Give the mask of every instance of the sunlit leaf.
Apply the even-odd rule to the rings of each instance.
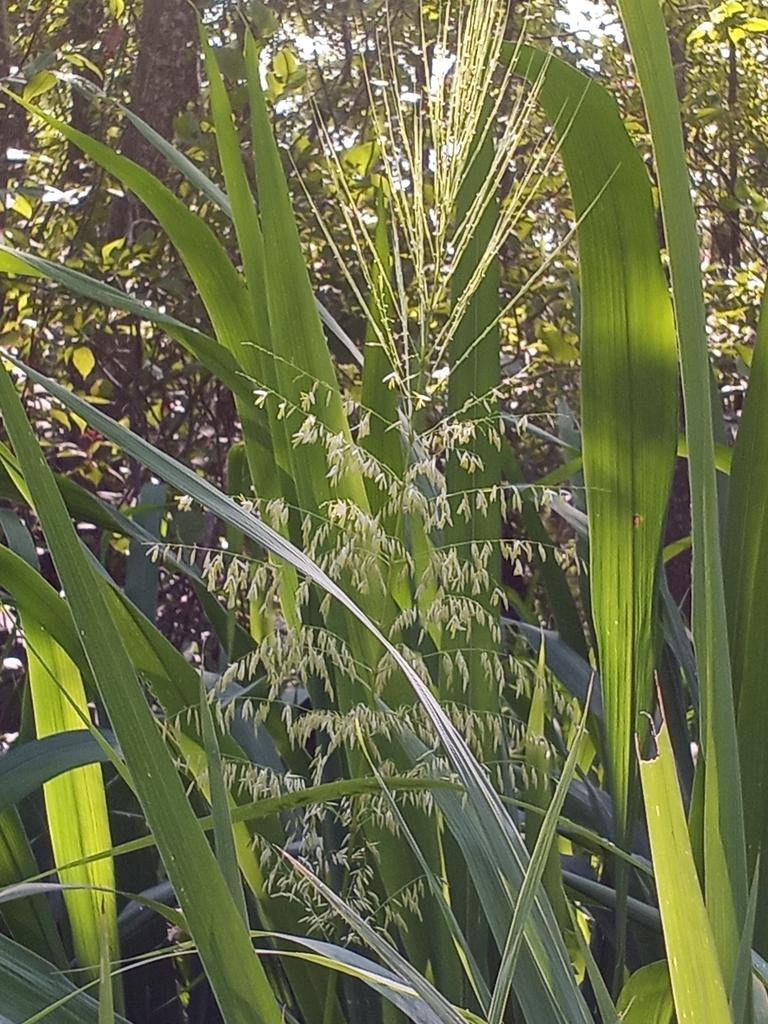
[[[57,78],[51,71],[45,70],[35,75],[31,80],[27,82],[23,90],[23,98],[28,101],[33,99],[49,91],[55,87],[57,83]]]
[[[88,346],[80,345],[72,352],[72,362],[75,367],[82,378],[86,378],[92,371],[96,365],[96,361],[92,351]]]

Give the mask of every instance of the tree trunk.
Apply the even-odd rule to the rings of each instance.
[[[104,18],[104,0],[78,0],[69,4],[66,28],[67,41],[77,46],[81,53],[84,43],[91,43],[91,51],[87,55],[92,60],[99,59],[94,50]],[[93,133],[93,116],[94,110],[91,100],[73,88],[70,122],[74,128],[88,135]],[[69,143],[65,181],[72,184],[81,183],[88,161],[84,161],[82,152],[76,144]],[[96,85],[100,84],[98,77],[89,67],[77,68],[78,74]]]
[[[175,118],[198,98],[200,88],[197,19],[196,11],[187,0],[144,0],[138,34],[138,50],[131,86],[131,110],[166,139],[173,139]],[[123,135],[121,152],[166,183],[173,181],[173,174],[164,157],[130,124]],[[131,236],[137,219],[143,216],[137,204],[128,199],[113,203],[111,223],[111,237]]]

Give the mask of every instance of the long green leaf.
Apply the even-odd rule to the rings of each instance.
[[[207,798],[206,763],[195,721],[184,713],[197,709],[199,701],[199,683],[196,672],[142,614],[127,602],[88,551],[86,555],[104,583],[103,592],[137,671],[148,681],[169,722],[177,723],[172,730],[177,743],[186,757],[195,778]],[[6,549],[0,547],[0,563],[4,568],[4,580],[20,607],[37,616],[90,677],[90,668],[85,657],[67,605],[55,591],[23,561]],[[253,845],[253,826],[244,824],[241,819],[234,829],[240,868],[259,902],[262,917],[271,926],[289,930],[300,929],[300,908],[287,900],[266,904],[263,873]],[[318,991],[318,984],[327,984],[323,972],[297,971],[296,965],[288,964],[286,970],[298,999],[308,1009],[325,999],[325,992]],[[257,827],[267,841],[279,845],[285,841],[279,820],[273,816],[263,820]],[[116,521],[105,524],[140,540],[151,537],[136,524],[110,511]],[[245,755],[229,734],[220,738],[227,756],[242,762]],[[14,459],[3,451],[3,458],[15,474],[19,473]],[[282,720],[278,715],[274,728],[278,736],[285,732]],[[235,799],[241,803],[247,795],[235,790]],[[58,482],[64,496],[73,489]],[[73,497],[80,497],[76,489]]]
[[[351,463],[339,474],[329,469],[328,453],[332,442],[350,446],[352,438],[335,372],[325,340],[310,283],[279,152],[273,136],[260,77],[258,45],[249,32],[246,39],[245,54],[254,156],[265,250],[266,298],[271,331],[270,337],[273,372],[287,430],[295,436],[305,424],[317,422],[325,435],[317,442],[290,446],[290,456],[300,509],[305,513],[325,513],[334,498],[349,499],[362,511],[368,513],[368,499],[361,471]],[[347,617],[342,628],[358,660],[373,667],[376,648],[368,633]],[[360,602],[382,622],[382,605],[389,599],[373,588],[370,595],[361,595]],[[365,700],[366,695],[354,686],[346,686],[336,694],[343,707],[349,707],[354,700]],[[316,395],[309,414],[304,409],[307,394]]]
[[[597,633],[611,780],[617,808],[617,839],[623,844],[629,829],[631,779],[634,772],[633,740],[639,710],[650,705],[654,661],[653,608],[656,573],[677,442],[677,367],[672,311],[660,261],[650,184],[645,166],[621,122],[616,103],[604,89],[564,63],[524,47],[517,69],[531,78],[543,71],[540,100],[562,138],[561,150],[577,214],[580,264],[583,458],[589,512],[591,608]]]
[[[707,347],[706,318],[701,279],[699,245],[669,41],[661,6],[654,0],[619,0],[619,7],[634,61],[651,132],[668,253],[682,376],[692,508],[693,564],[693,630],[701,687],[701,742],[704,759],[704,883],[707,903],[726,986],[731,984],[746,913],[748,888],[742,800],[721,558],[712,410],[710,395],[711,377]]]
[[[72,81],[76,88],[91,99],[97,98],[109,100],[165,158],[171,166],[178,170],[201,194],[231,219],[233,218],[232,204],[228,196],[201,170],[200,166],[187,157],[129,108],[96,89],[93,83],[77,76],[62,76]],[[323,323],[346,350],[355,362],[362,366],[362,357],[355,343],[341,327],[327,308],[316,298],[318,312]]]
[[[391,971],[399,975],[424,1001],[434,1012],[442,1024],[464,1024],[463,1019],[456,1009],[442,996],[426,978],[422,977],[402,955],[373,928],[369,922],[346,903],[307,868],[299,862],[284,854],[298,873],[309,882],[341,918],[346,921],[370,948],[374,950]]]
[[[233,899],[244,922],[248,923],[247,909],[237,861],[236,844],[229,807],[229,796],[224,778],[221,754],[212,712],[208,700],[207,692],[201,679],[200,690],[200,708],[207,766],[208,783],[214,828],[215,853],[223,875]]]
[[[723,561],[734,695],[737,711],[737,733],[743,785],[745,829],[749,870],[753,872],[760,851],[768,851],[768,817],[764,811],[768,802],[768,746],[765,741],[765,725],[768,720],[768,633],[761,610],[768,605],[768,474],[765,470],[766,447],[768,443],[768,298],[764,298],[760,326],[753,357],[748,388],[733,454]],[[768,877],[763,869],[760,877],[754,945],[761,954],[768,955]]]
[[[286,421],[297,431],[305,415],[302,411],[302,394],[319,389],[313,415],[332,433],[351,441],[349,426],[343,407],[341,395],[313,296],[278,149],[273,136],[260,81],[258,46],[249,32],[245,49],[253,144],[265,252],[266,300],[271,330],[271,345],[280,400],[287,403]],[[329,493],[324,445],[301,445],[294,458],[298,471],[297,483],[302,507],[307,510],[320,506]],[[337,485],[339,495],[353,498],[361,509],[367,509],[367,496],[359,473],[352,471],[344,475]]]
[[[755,868],[752,885],[750,891],[745,923],[740,943],[734,974],[731,985],[730,1002],[734,1024],[753,1024],[753,1011],[757,1004],[753,999],[752,984],[752,949],[757,908],[759,869],[759,861]]]
[[[160,576],[160,566],[150,558],[150,548],[138,538],[132,538],[129,545],[124,586],[126,597],[136,605],[150,621],[154,622],[157,614]],[[138,511],[135,517],[136,524],[159,541],[161,525],[168,496],[167,487],[162,484],[147,483],[143,485],[139,493],[138,506],[150,506],[146,511]]]
[[[235,358],[241,370],[254,381],[260,381],[260,361],[257,355],[258,329],[243,279],[235,269],[211,228],[146,170],[75,129],[19,98],[20,103],[59,132],[137,195],[158,219],[178,252],[192,278],[211,319],[217,339]],[[264,447],[258,437],[254,436],[260,450],[259,458],[255,449],[249,451],[252,475],[257,479],[274,463],[271,458],[263,459],[263,453],[272,451],[271,444]],[[246,402],[236,399],[245,435],[250,447],[252,425],[256,423],[253,399]]]
[[[541,518],[541,514],[528,488],[522,486],[517,489],[522,502],[522,515],[528,537],[534,545],[540,545],[546,556],[538,561],[557,631],[564,642],[580,657],[586,661],[589,653],[579,613],[565,572],[548,550],[551,545],[551,539]],[[507,481],[514,485],[524,485],[522,470],[510,444],[505,444],[502,450],[502,468]],[[539,480],[538,485],[543,485],[547,482]]]
[[[3,918],[12,938],[31,951],[63,969],[67,967],[67,957],[50,907],[44,896],[33,896],[30,900],[25,900],[3,909]],[[6,807],[0,814],[0,887],[16,883],[35,874],[37,870],[37,864],[19,814],[15,807]],[[0,764],[11,754],[7,754],[1,759]]]
[[[622,1016],[622,1024],[671,1024],[674,1012],[668,965],[665,960],[645,965],[633,973],[624,986],[617,1007]]]
[[[661,915],[676,1013],[679,1021],[689,1021],[693,1024],[725,1024],[732,1021],[729,1002],[708,913],[705,907],[693,858],[691,844],[676,773],[674,758],[667,728],[664,724],[655,739],[657,750],[656,756],[649,760],[641,760],[640,769]]]
[[[91,668],[135,783],[136,792],[152,830],[227,1024],[257,1019],[265,1024],[278,1024],[282,1017],[260,964],[254,956],[247,930],[236,908],[208,844],[197,823],[117,629],[109,613],[98,582],[82,549],[54,480],[42,456],[9,375],[3,370],[0,374],[0,404],[6,426],[43,527]]]
[[[360,439],[361,448],[369,453],[377,460],[382,476],[381,480],[366,478],[365,484],[372,514],[379,516],[383,530],[391,537],[404,542],[405,527],[403,514],[388,509],[387,475],[391,474],[393,479],[401,480],[406,463],[397,391],[389,386],[388,377],[393,369],[385,342],[388,321],[392,313],[391,288],[392,259],[388,236],[387,205],[381,188],[376,193],[377,219],[374,237],[374,264],[371,275],[372,283],[365,343],[365,356],[363,365],[361,405],[364,417],[368,417],[369,428]],[[394,599],[389,610],[393,616],[397,607],[409,608],[413,600],[407,566],[393,554],[386,582],[387,589]]]
[[[224,347],[197,329],[186,326],[175,318],[112,286],[56,262],[0,244],[0,270],[4,273],[46,278],[60,284],[74,294],[81,295],[110,309],[123,310],[160,327],[229,388],[235,397],[250,449],[250,458],[260,466],[269,466],[273,461],[273,446],[269,429],[264,425],[253,400],[254,385],[248,381],[235,357]],[[281,491],[288,500],[292,498],[293,490],[291,479],[282,469],[278,469]]]
[[[609,780],[615,805],[616,843],[628,844],[635,810],[637,781],[633,747],[639,712],[650,707],[655,656],[655,590],[666,511],[674,467],[677,436],[677,362],[672,311],[659,253],[652,196],[647,171],[621,120],[616,103],[604,88],[555,58],[524,48],[518,62],[518,71],[528,77],[544,74],[538,96],[562,140],[561,150],[577,215],[580,266],[582,451],[589,518],[590,599],[601,674]],[[626,933],[625,905],[628,882],[627,870],[621,861],[616,866],[618,892],[616,989],[621,983]]]
[[[234,392],[245,398],[252,398],[252,390],[239,372],[239,367],[232,355],[211,338],[195,328],[189,327],[170,315],[113,286],[57,262],[0,244],[0,269],[3,273],[49,279],[61,285],[70,291],[108,308],[121,310],[157,325],[177,340],[194,356],[202,362]],[[269,436],[264,432],[263,441]]]
[[[387,205],[382,190],[378,188],[376,197],[377,217],[374,239],[375,252],[372,273],[372,290],[369,299],[369,316],[366,334],[362,382],[362,407],[370,417],[369,431],[361,441],[361,446],[376,458],[399,479],[405,463],[399,420],[397,391],[388,385],[387,377],[392,373],[393,367],[384,342],[387,322],[392,313],[391,286],[392,260],[388,238]],[[386,503],[386,490],[378,486],[376,481],[366,481],[369,499],[373,513],[379,512]]]
[[[248,297],[253,313],[253,324],[257,333],[251,338],[252,372],[259,385],[275,390],[277,385],[276,369],[270,355],[272,348],[272,333],[267,295],[267,272],[264,239],[259,218],[242,159],[238,134],[233,123],[231,106],[224,82],[202,24],[200,34],[209,84],[211,108],[216,130],[216,140],[228,195],[228,201],[242,259]],[[278,416],[276,402],[272,400],[267,403],[274,456],[277,463],[287,467],[291,462],[289,438],[285,419]],[[249,462],[257,494],[270,499],[284,496],[275,477],[275,468],[268,463],[260,465],[251,455]]]
[[[468,790],[469,802],[450,790],[436,790],[435,801],[466,862],[487,921],[500,952],[505,949],[510,932],[517,900],[524,884],[529,862],[526,846],[505,811],[497,806],[477,774],[478,767],[472,756],[455,744],[455,737],[446,735],[448,753]],[[547,1024],[556,1021],[568,1024],[591,1019],[573,982],[572,970],[556,919],[544,892],[540,886],[534,889],[534,899],[529,918],[523,921],[525,940],[515,974],[514,990],[529,1024]],[[435,778],[445,778],[444,768],[434,760],[428,748],[414,736],[405,733],[400,739],[411,759],[431,767]]]
[[[115,1024],[115,1010],[114,1001],[111,949],[109,930],[105,914],[102,921],[102,934],[101,953],[99,967],[99,1024]]]
[[[88,555],[104,583],[103,591],[136,670],[151,683],[154,693],[169,722],[178,723],[174,736],[195,770],[203,774],[206,770],[201,738],[194,723],[185,712],[196,709],[199,699],[197,674],[193,668],[148,621],[120,593],[98,563]],[[66,602],[24,561],[5,548],[0,547],[0,566],[5,584],[25,616],[33,616],[43,629],[63,647],[90,679],[91,672]],[[256,896],[263,897],[263,880],[257,857],[251,847],[251,834],[241,825],[237,830],[241,865]],[[221,738],[227,756],[243,760],[243,752],[228,734]],[[276,831],[269,830],[268,841],[279,842],[283,836],[278,826]],[[287,922],[281,920],[280,924],[287,927]]]
[[[258,43],[248,34],[245,49],[255,169],[266,258],[266,289],[278,399],[284,406],[287,429],[295,438],[290,451],[300,510],[326,517],[332,506],[351,502],[353,511],[369,515],[368,497],[362,471],[354,458],[346,458],[341,473],[331,462],[332,452],[351,448],[352,438],[339,387],[314,300],[281,158],[274,138],[260,78]],[[373,634],[360,622],[360,610],[381,627],[388,619],[392,596],[377,585],[376,576],[367,591],[361,585],[356,599],[357,611],[332,604],[326,626],[342,635],[359,663],[374,669],[383,653]],[[439,915],[425,928],[410,911],[405,911],[406,924],[400,933],[413,962],[425,968],[428,961],[448,965],[446,981],[456,979],[454,947]],[[403,848],[388,831],[371,822],[366,829],[367,839],[378,844],[379,870],[385,890],[392,895],[419,878],[419,867],[408,848]],[[342,711],[372,699],[369,689],[338,673],[333,697]],[[386,683],[385,699],[394,706],[413,701],[413,692],[398,672]],[[417,819],[410,822],[426,855],[432,856],[435,849],[434,823]],[[297,432],[310,423],[319,430],[319,442],[295,443]],[[363,773],[364,765],[357,750],[347,752],[351,774]],[[386,575],[386,566],[376,563],[370,573]],[[314,395],[314,402],[305,410],[307,392]],[[433,908],[428,899],[427,922]],[[392,756],[401,755],[396,747]]]
[[[312,806],[317,806],[346,798],[379,793],[380,782],[372,777],[352,778],[289,792],[279,797],[264,798],[256,803],[246,803],[231,809],[232,822],[254,821]],[[461,787],[446,780],[438,779],[387,776],[387,785],[392,792],[412,793],[440,789],[454,789],[458,791]],[[115,857],[153,847],[156,843],[152,836],[147,836],[115,846],[108,854]],[[213,817],[207,816],[196,819],[203,830],[208,831],[213,829]],[[29,870],[23,877],[31,877]],[[66,866],[73,867],[78,865],[72,864]],[[42,874],[36,878],[46,877]]]
[[[492,997],[488,1018],[489,1024],[501,1024],[506,1008],[524,936],[525,925],[532,908],[538,889],[542,882],[556,837],[557,822],[570,785],[576,770],[588,714],[585,708],[560,778],[539,830],[522,886],[516,900],[514,913]]]
[[[466,300],[466,308],[450,339],[448,355],[449,366],[448,415],[456,422],[473,424],[473,436],[447,457],[445,472],[447,490],[452,506],[452,515],[444,531],[446,547],[454,549],[460,565],[473,565],[483,558],[488,580],[472,600],[477,609],[471,625],[443,638],[444,649],[460,648],[468,676],[464,679],[451,658],[441,659],[441,667],[451,666],[441,681],[441,697],[466,703],[475,710],[497,713],[499,683],[493,666],[499,645],[498,612],[495,593],[501,588],[501,554],[499,544],[499,512],[495,501],[487,502],[501,479],[501,454],[489,433],[497,428],[500,375],[499,288],[499,262],[495,257],[488,265],[478,286],[465,298],[492,242],[499,215],[499,201],[492,193],[481,212],[472,211],[494,166],[494,141],[488,124],[492,106],[490,99],[485,104],[457,198],[456,209],[457,233],[472,216],[478,218],[452,277],[451,289],[454,306]]]
[[[110,849],[112,844],[101,765],[97,763],[80,767],[51,779],[43,785],[49,832],[55,863],[59,865]],[[44,737],[82,728],[82,715],[89,716],[88,705],[80,673],[67,654],[35,620],[22,614],[22,623],[28,651],[28,676],[37,735]],[[107,893],[95,893],[84,890],[66,890],[65,899],[77,959],[87,978],[98,978],[103,929],[108,930],[110,954],[117,955],[116,899]],[[113,889],[115,884],[114,866],[108,858],[81,869],[61,872],[62,882]]]
[[[391,1003],[416,1024],[440,1024],[441,1019],[429,1005],[419,998],[415,990],[405,984],[398,975],[350,949],[318,940],[272,933],[269,937],[293,943],[310,952],[306,953],[293,952],[288,954],[310,960],[328,969],[346,973],[367,985]],[[284,957],[288,951],[280,950]]]
[[[358,741],[387,801],[400,833],[407,841],[420,865],[455,945],[457,954],[479,1005],[485,1013],[490,1003],[491,995],[481,969],[460,926],[445,892],[446,886],[438,879],[420,848],[391,792],[389,781],[380,773],[367,750],[366,741],[358,725]]]
[[[243,282],[212,230],[151,174],[133,162],[33,105],[19,100],[26,109],[52,127],[135,193],[155,215],[163,226],[184,262],[206,306],[218,338],[234,354],[244,369],[252,362],[247,341],[254,336],[253,323]]]

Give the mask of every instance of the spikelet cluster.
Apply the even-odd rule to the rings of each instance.
[[[331,389],[282,357],[270,381],[251,379],[254,400],[284,432],[294,466],[306,465],[321,478],[314,507],[296,507],[286,499],[250,493],[239,497],[244,512],[294,543],[337,586],[350,596],[428,686],[462,696],[445,709],[499,791],[510,792],[519,784],[526,723],[515,712],[516,699],[532,690],[538,676],[504,632],[512,576],[530,576],[532,564],[554,557],[571,571],[579,568],[575,544],[534,544],[511,528],[527,503],[544,514],[561,495],[551,489],[486,480],[485,461],[529,427],[524,417],[514,417],[516,376],[448,413],[449,376],[463,368],[447,364],[452,342],[483,279],[558,154],[553,140],[535,149],[531,164],[508,194],[501,194],[537,94],[516,90],[509,75],[494,77],[508,14],[504,0],[472,0],[455,8],[461,23],[455,38],[445,27],[424,49],[424,91],[419,103],[404,100],[397,86],[400,70],[391,39],[380,39],[382,87],[367,81],[374,121],[389,126],[373,139],[383,165],[377,186],[389,202],[388,262],[373,237],[370,213],[338,156],[337,140],[322,126],[334,190],[360,265],[351,268],[330,233],[327,238],[360,308],[368,313],[370,344],[385,353],[389,370],[380,385],[397,396],[391,423],[351,394],[344,400],[344,429],[329,413]],[[221,732],[248,725],[263,738],[266,717],[278,710],[284,741],[309,763],[301,778],[260,764],[225,761],[225,777],[236,800],[283,800],[283,829],[290,852],[323,878],[343,879],[344,901],[390,938],[421,913],[423,878],[380,903],[374,882],[379,836],[401,834],[409,815],[436,813],[432,789],[401,786],[402,780],[455,779],[395,660],[348,611],[276,558],[251,548],[248,553],[164,551],[166,556],[195,561],[206,584],[251,631],[254,649],[228,667],[210,694]],[[257,835],[254,840],[268,892],[300,902],[309,931],[343,942],[348,937],[333,910],[287,864],[282,854]],[[502,126],[488,180],[464,219],[456,223],[457,198],[485,119]],[[382,778],[399,781],[390,794],[368,790],[314,801],[310,791],[369,759]],[[499,214],[490,242],[466,285],[457,294],[457,271],[490,204],[500,197]],[[533,277],[468,348],[465,359],[535,282]],[[496,694],[498,710],[479,712],[473,704],[475,686]],[[478,540],[466,529],[467,543],[451,541],[477,519],[491,525]],[[449,493],[447,466],[461,469],[461,493]],[[206,767],[179,760],[204,785]],[[288,396],[275,381],[301,382]]]

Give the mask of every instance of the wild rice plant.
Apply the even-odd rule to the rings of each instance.
[[[11,937],[0,940],[1,1012],[7,1019],[114,1019],[123,995],[108,980],[122,940],[110,864],[128,849],[112,846],[99,761],[137,799],[151,834],[127,847],[156,846],[165,871],[164,904],[149,887],[134,898],[176,928],[176,955],[197,954],[225,1020],[384,1021],[610,1021],[748,1021],[764,1012],[764,928],[757,869],[764,825],[754,793],[742,793],[738,760],[756,767],[763,640],[753,599],[760,588],[764,492],[759,464],[763,337],[734,458],[727,535],[730,579],[721,571],[708,372],[692,207],[661,10],[649,0],[622,0],[622,10],[647,109],[656,154],[672,281],[671,300],[661,264],[648,174],[606,90],[549,54],[503,41],[506,7],[473,1],[424,26],[424,83],[419,104],[404,98],[394,43],[382,40],[380,86],[368,81],[380,126],[371,140],[374,217],[364,208],[327,134],[334,181],[360,263],[348,281],[368,316],[359,404],[350,403],[338,384],[306,269],[261,85],[259,44],[247,32],[245,58],[256,181],[248,179],[226,89],[208,41],[202,36],[225,193],[140,121],[136,124],[233,222],[239,246],[238,269],[207,225],[148,173],[38,108],[25,105],[135,193],[169,234],[206,307],[214,337],[58,263],[1,246],[1,270],[44,277],[110,308],[132,311],[176,339],[233,391],[243,430],[243,449],[230,462],[241,493],[233,498],[13,356],[0,377],[0,404],[12,449],[0,448],[8,495],[36,511],[65,594],[46,584],[17,541],[0,550],[4,586],[19,611],[30,655],[37,737],[0,761],[9,796],[2,809],[2,903]],[[546,538],[511,453],[503,412],[514,385],[500,371],[498,253],[524,205],[558,158],[566,168],[577,216],[581,306],[582,452],[588,519],[560,505],[588,539],[592,651],[567,579],[551,557],[545,577],[559,636],[523,629],[540,658],[522,697],[506,647],[500,527],[511,490],[524,509],[533,544]],[[249,543],[199,564],[48,470],[13,385],[20,372],[175,489],[181,503],[198,502]],[[192,579],[232,664],[212,693],[81,545],[71,518],[85,510],[96,525],[128,536]],[[683,371],[694,512],[694,660],[679,613],[665,601],[660,545],[677,439],[677,352]],[[668,730],[652,687],[662,648],[672,660],[670,692],[685,702],[701,681],[692,714],[701,752],[687,821]],[[41,883],[15,804],[43,782],[58,881]],[[504,172],[538,104],[555,130],[508,196],[499,192]],[[42,892],[63,887],[73,943],[66,951]],[[98,1002],[76,989],[63,970],[70,952],[100,990]],[[86,700],[101,702],[114,737],[93,728]],[[308,691],[312,710],[295,715],[288,694]]]

